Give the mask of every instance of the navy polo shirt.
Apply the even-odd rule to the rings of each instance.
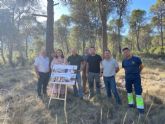
[[[122,66],[125,70],[126,79],[127,78],[131,78],[135,77],[140,76],[140,66],[142,63],[141,59],[140,58],[136,56],[133,56],[129,59],[124,59],[122,62]]]

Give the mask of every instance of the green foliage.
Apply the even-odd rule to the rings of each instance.
[[[130,23],[130,29],[131,27],[132,31],[137,31],[140,27],[140,25],[141,27],[145,19],[145,14],[147,13],[143,10],[137,9],[138,10],[133,10],[131,14],[130,20],[129,25]]]
[[[66,15],[62,15],[60,19],[55,22],[54,29],[55,42],[56,42],[61,46],[65,53],[68,53],[69,51],[69,46],[70,46],[68,42],[69,34],[69,28],[71,21],[71,17],[70,17]]]
[[[40,51],[43,46],[44,48],[44,44],[42,40],[40,39],[38,39],[35,43],[34,41],[35,48],[35,52],[38,53],[40,52],[38,51]]]
[[[32,49],[30,49],[29,52],[28,59],[29,63],[33,63],[34,61],[35,56],[36,58],[36,52]]]
[[[162,47],[160,46],[158,47],[152,47],[149,49],[149,53],[153,54],[157,54],[160,55],[162,51]],[[165,52],[165,46],[163,47],[164,49],[164,54]]]
[[[94,46],[97,48],[97,52],[101,55],[103,46],[105,47],[105,41],[103,44],[103,39],[106,39],[105,33],[108,33],[107,46],[112,52],[115,57],[123,58],[119,49],[127,46],[131,48],[136,54],[145,53],[161,54],[161,44],[163,48],[164,43],[163,42],[165,33],[164,28],[165,16],[161,15],[165,12],[163,0],[158,0],[151,8],[151,20],[147,20],[148,14],[143,10],[137,9],[132,11],[129,17],[125,20],[128,13],[127,8],[130,5],[128,0],[122,0],[98,1],[98,2],[79,0],[72,0],[67,4],[71,15],[62,15],[60,19],[55,22],[54,27],[54,47],[63,49],[64,53],[67,54],[69,53],[69,49],[74,47],[78,49],[79,53],[83,53],[83,50],[87,47]],[[13,50],[13,56],[14,62],[18,51],[21,56],[27,51],[29,53],[27,55],[29,60],[32,60],[34,57],[45,44],[45,35],[46,29],[45,23],[39,23],[34,16],[31,16],[31,13],[36,13],[32,8],[37,5],[38,0],[37,1],[31,0],[2,0],[9,9],[0,9],[0,39],[3,40],[4,46],[4,55],[7,59],[6,55],[11,56]],[[109,21],[107,25],[107,31],[103,31],[103,22],[108,21]],[[122,33],[126,30],[130,30],[126,36],[122,36]],[[128,29],[123,29],[128,22],[129,26]],[[163,21],[161,23],[161,16]],[[162,33],[160,32],[162,27]],[[16,7],[12,9],[12,7]]]

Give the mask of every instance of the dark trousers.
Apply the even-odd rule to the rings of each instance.
[[[97,95],[100,94],[100,77],[99,73],[97,73],[89,72],[88,75],[88,81],[89,85],[90,95],[91,97],[94,96],[94,81],[96,84],[96,93]]]
[[[107,95],[109,97],[111,97],[111,90],[112,92],[113,93],[116,100],[116,102],[120,104],[121,102],[118,92],[116,86],[115,76],[110,76],[112,77],[104,77],[104,81],[106,89]]]
[[[75,86],[74,84],[73,87],[75,96],[83,97],[83,90],[81,82],[81,74],[79,73],[77,73],[76,78]],[[77,85],[78,83],[78,87],[77,89]]]
[[[41,96],[43,94],[41,93],[46,94],[47,94],[47,87],[50,75],[49,71],[48,73],[39,72],[39,77],[37,87],[38,96]]]
[[[135,94],[137,95],[141,95],[142,93],[141,79],[141,77],[139,76],[135,76],[137,77],[128,77],[130,78],[126,77],[126,87],[127,93],[132,93],[132,88],[133,90],[132,86],[134,86]]]

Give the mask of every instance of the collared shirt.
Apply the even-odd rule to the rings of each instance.
[[[103,69],[103,76],[105,77],[109,77],[117,75],[116,74],[116,68],[120,67],[119,66],[117,62],[114,58],[109,58],[111,59],[104,59],[101,63],[101,65]]]
[[[140,74],[140,66],[142,63],[141,59],[140,58],[136,56],[133,56],[129,59],[124,59],[122,63],[122,66],[125,70],[125,74],[127,78],[131,78],[137,76],[141,75]]]
[[[40,72],[46,73],[49,72],[49,58],[48,57],[44,57],[40,55],[41,56],[36,57],[34,64],[38,69],[39,73]]]

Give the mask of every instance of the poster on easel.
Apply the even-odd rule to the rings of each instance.
[[[71,65],[54,65],[52,69],[51,78],[51,79],[50,83],[61,84],[69,85],[73,85],[75,84],[76,76],[77,66]]]
[[[50,79],[49,86],[49,90],[48,94],[50,94],[49,102],[48,103],[48,108],[50,104],[52,99],[63,100],[64,102],[64,108],[66,111],[66,106],[67,90],[67,86],[70,85],[75,85],[76,78],[77,66],[69,65],[53,65]],[[65,93],[64,94],[64,97],[61,97],[61,92]],[[65,86],[65,90],[64,88]],[[63,91],[64,89],[64,92]]]

